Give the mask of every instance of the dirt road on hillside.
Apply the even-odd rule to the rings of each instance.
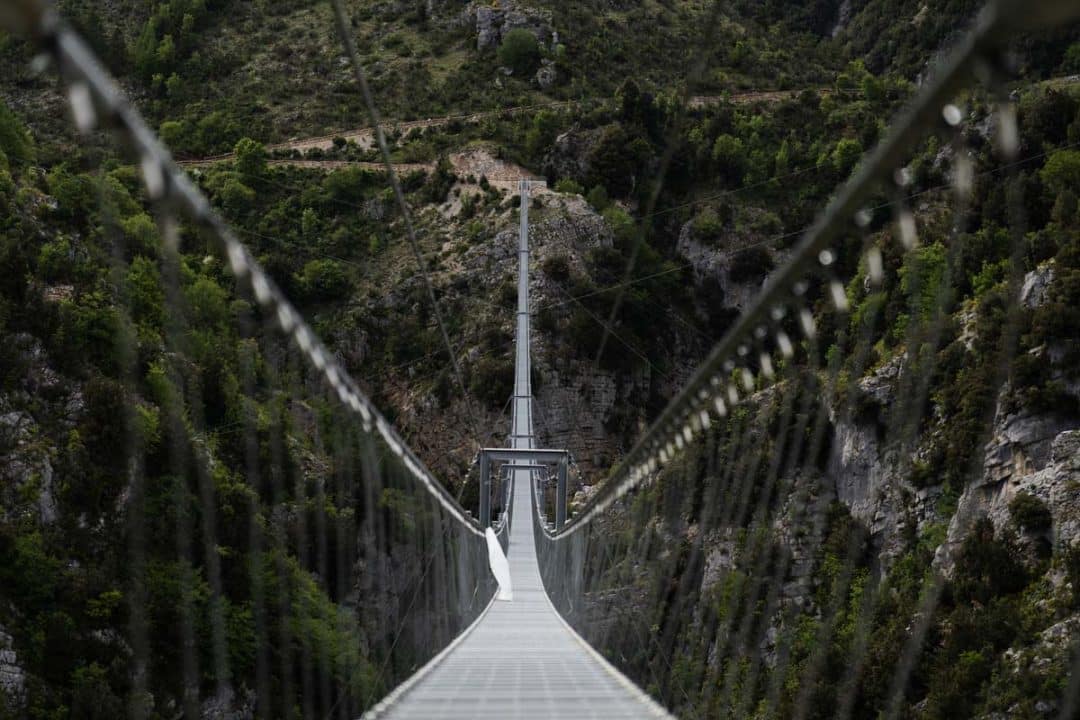
[[[543,109],[578,106],[579,101],[558,101],[547,103],[519,106],[470,114],[462,114],[408,121],[385,121],[380,124],[385,132],[399,131],[403,134],[413,130],[443,126],[452,122],[477,123],[487,118],[518,114]],[[306,152],[313,149],[328,150],[334,147],[334,139],[341,138],[366,150],[375,147],[375,136],[371,127],[363,127],[331,134],[290,140],[265,146],[268,152]],[[803,90],[783,90],[779,91],[751,91],[724,95],[691,97],[688,104],[692,108],[700,108],[726,101],[738,104],[751,104],[757,102],[775,103],[784,101],[798,95]],[[184,166],[199,167],[233,159],[233,152],[184,162]],[[826,94],[831,91],[820,87],[817,92]],[[300,161],[290,161],[291,164],[301,165]],[[325,161],[303,161],[321,163]]]

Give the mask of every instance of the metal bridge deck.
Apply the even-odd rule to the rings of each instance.
[[[512,602],[495,601],[487,612],[440,661],[433,664],[377,718],[411,720],[504,718],[509,719],[639,718],[668,717],[664,712],[620,673],[597,656],[556,614],[542,586],[533,539],[533,517],[527,471],[516,471],[509,555],[514,597]]]

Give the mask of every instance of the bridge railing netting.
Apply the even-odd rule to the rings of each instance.
[[[91,170],[85,223],[101,230],[88,247],[110,270],[92,296],[78,291],[63,307],[99,330],[87,400],[110,440],[87,459],[96,489],[83,520],[101,524],[89,531],[109,546],[91,542],[79,562],[88,577],[114,578],[116,598],[95,623],[103,636],[57,638],[49,680],[64,688],[88,654],[99,658],[93,692],[76,693],[67,709],[83,717],[284,717],[355,718],[442,649],[481,613],[495,593],[483,530],[425,468],[294,307],[179,168],[75,32],[52,14],[32,27],[58,71],[78,129],[97,145],[109,129],[134,166],[111,161]],[[22,708],[44,707],[52,702],[32,684],[23,690]]]
[[[556,607],[588,641],[681,718],[1074,717],[1080,706],[1078,557],[1071,512],[1053,487],[1023,480],[1035,469],[1051,476],[1076,463],[1080,426],[1073,369],[1080,329],[1062,315],[1072,293],[1068,279],[1038,298],[1031,292],[1051,272],[1075,277],[1080,257],[1075,234],[1053,225],[1031,232],[1041,190],[1032,181],[1055,148],[1028,143],[1009,82],[1008,40],[1041,12],[1035,8],[1021,21],[1014,4],[991,2],[970,34],[937,69],[757,297],[604,484],[595,489],[561,532],[536,531],[543,579]],[[1011,470],[1032,449],[1010,444],[1011,422],[1050,415],[1053,427],[1032,467]],[[1059,317],[1050,355],[1036,331],[1051,314]],[[1012,501],[1017,495],[1043,513],[1037,530]],[[1075,3],[1055,4],[1055,22],[1076,14]],[[973,267],[993,237],[987,263]]]

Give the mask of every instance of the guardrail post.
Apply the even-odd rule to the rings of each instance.
[[[556,494],[556,519],[555,526],[556,530],[560,530],[566,522],[567,516],[567,495],[568,463],[565,457],[558,463],[558,472]]]
[[[479,522],[482,528],[488,528],[491,524],[491,489],[490,466],[490,457],[482,450],[480,460],[480,485]]]

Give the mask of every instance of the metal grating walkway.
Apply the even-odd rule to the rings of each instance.
[[[556,614],[542,587],[533,538],[534,515],[530,504],[529,471],[517,470],[514,479],[513,519],[509,551],[514,598],[512,602],[494,601],[485,615],[441,658],[421,671],[382,712],[373,712],[371,717],[414,720],[503,718],[510,719],[638,718],[669,717],[664,711],[621,674],[596,655]]]
[[[535,516],[529,469],[513,470],[513,494],[508,554],[513,592],[512,602],[494,601],[480,619],[443,652],[365,716],[370,719],[415,720],[544,719],[562,720],[671,717],[657,704],[593,650],[557,614],[542,585],[534,539]],[[528,181],[521,183],[521,217],[515,391],[511,434],[513,447],[532,448],[528,289]]]

